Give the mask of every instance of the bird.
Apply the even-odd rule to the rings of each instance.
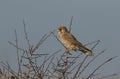
[[[58,26],[57,30],[58,34],[59,40],[66,49],[66,50],[69,54],[69,51],[80,51],[88,56],[93,56],[93,52],[82,44],[82,43],[77,40],[74,35],[71,34],[65,26]]]

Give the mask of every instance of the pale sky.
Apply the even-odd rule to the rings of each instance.
[[[101,55],[101,62],[103,58],[104,59],[114,56],[119,56],[119,57],[103,67],[104,72],[106,73],[115,72],[120,73],[120,51],[119,53],[120,45],[120,0],[0,0],[0,51],[0,60],[3,61],[8,61],[11,65],[15,64],[16,61],[16,57],[15,48],[8,44],[8,40],[14,42],[15,39],[14,34],[14,30],[16,29],[18,34],[19,44],[22,47],[24,47],[25,41],[23,41],[24,39],[23,26],[22,22],[23,18],[26,22],[26,25],[29,37],[32,44],[36,44],[45,33],[48,33],[54,29],[56,29],[58,25],[64,25],[68,27],[69,27],[70,19],[72,15],[74,17],[72,27],[72,31],[71,31],[76,37],[79,40],[84,44],[97,40],[101,40],[101,41],[100,45],[96,48],[96,51],[99,51],[105,48],[107,48],[107,50],[103,57]],[[48,46],[48,50],[49,49],[54,52],[62,46],[59,45],[58,47],[56,46],[57,42],[55,44],[55,39],[50,38],[49,41],[44,44]],[[43,50],[45,50],[44,47]],[[13,66],[16,67],[16,65]]]

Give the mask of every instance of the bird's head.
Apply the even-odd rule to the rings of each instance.
[[[58,34],[64,33],[69,31],[67,29],[65,26],[59,26],[57,29]]]

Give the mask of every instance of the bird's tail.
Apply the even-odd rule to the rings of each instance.
[[[93,52],[87,48],[83,46],[79,48],[79,50],[89,56],[93,56]]]

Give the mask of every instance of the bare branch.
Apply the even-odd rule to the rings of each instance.
[[[113,74],[101,77],[100,79],[104,79],[114,77],[118,75],[119,74],[115,73]]]
[[[69,32],[71,32],[71,28],[73,19],[73,17],[72,15],[70,23]]]
[[[16,48],[17,46],[13,43],[9,41],[8,42],[9,44]],[[18,47],[18,49],[24,52],[26,52],[28,51]]]
[[[83,64],[87,58],[89,56],[85,56],[85,57],[78,68],[73,78],[74,79],[78,76],[77,75],[79,72]]]
[[[23,18],[23,23],[24,29],[25,39],[26,39],[29,50],[31,49],[31,47],[30,42],[27,34],[25,21]],[[32,54],[32,52],[28,52],[31,54]]]
[[[22,78],[22,74],[21,67],[20,59],[18,51],[18,44],[17,33],[15,29],[15,35],[16,41],[15,39],[16,45],[16,50],[18,63],[18,78],[20,75],[20,78]]]
[[[39,47],[47,38],[48,37],[47,34],[45,34],[36,45],[33,49],[32,52],[36,52],[34,51],[37,50]]]
[[[79,74],[81,74],[92,62],[99,56],[103,53],[104,53],[106,49],[105,49],[98,54],[91,60],[86,64]]]
[[[90,42],[84,45],[85,46],[90,45],[95,43],[99,43],[101,41],[99,40],[91,42]]]
[[[116,58],[118,56],[113,56],[115,57],[112,57],[107,60],[97,67],[86,79],[87,79],[91,78],[94,73],[101,67],[105,64]]]

